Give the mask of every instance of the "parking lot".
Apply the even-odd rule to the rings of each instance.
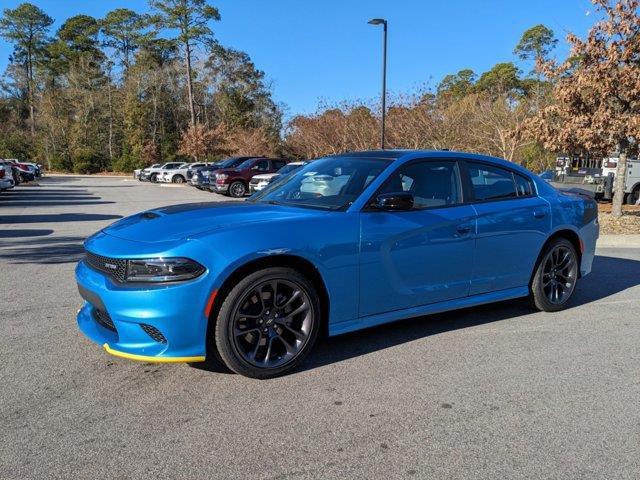
[[[576,478],[638,479],[640,471],[640,248],[599,249],[592,274],[579,283],[573,307],[559,314],[533,313],[523,301],[516,301],[406,321],[321,342],[295,374],[265,382],[184,365],[160,365],[137,363],[108,356],[99,346],[90,343],[75,327],[75,314],[80,305],[73,274],[85,237],[123,216],[158,205],[227,199],[186,186],[163,187],[122,178],[44,177],[38,186],[18,188],[0,195],[0,414],[3,435],[0,441],[0,479],[45,478],[217,478],[232,479],[373,478]]]

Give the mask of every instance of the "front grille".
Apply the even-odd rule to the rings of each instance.
[[[85,250],[85,262],[91,267],[95,269],[108,274],[120,282],[124,282],[126,278],[127,260],[101,256]]]
[[[117,331],[114,324],[112,320],[107,312],[94,307],[93,310],[93,317],[96,321],[99,324],[105,328],[114,332],[118,332]]]
[[[147,324],[140,324],[141,328],[155,341],[159,343],[165,344],[168,342],[164,336],[157,328]]]

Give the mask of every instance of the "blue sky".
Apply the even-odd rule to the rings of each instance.
[[[409,92],[426,84],[434,87],[444,75],[469,67],[479,74],[498,62],[516,60],[512,52],[523,31],[540,22],[553,29],[560,40],[556,54],[563,57],[567,51],[565,37],[569,31],[584,35],[595,18],[590,0],[322,0],[318,1],[290,0],[210,0],[221,11],[222,21],[212,25],[221,44],[246,51],[272,82],[275,100],[287,104],[287,115],[314,112],[320,100],[335,102],[343,100],[376,98],[379,94],[381,61],[381,28],[367,25],[367,19],[384,16],[389,22],[388,73],[388,88],[391,93]],[[31,0],[56,20],[56,29],[66,17],[82,13],[100,17],[113,8],[126,7],[142,12],[149,10],[145,0],[82,1],[78,0]],[[4,71],[12,47],[0,39],[0,71]],[[0,0],[0,6],[13,8],[21,2],[16,0]],[[531,67],[523,65],[525,71]]]

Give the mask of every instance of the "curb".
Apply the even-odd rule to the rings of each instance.
[[[129,175],[102,175],[80,174],[71,174],[51,173],[47,173],[45,177],[62,177],[67,178],[71,177],[86,178],[114,178],[125,179],[132,177]]]
[[[607,235],[601,235],[596,244],[597,248],[636,248],[640,249],[640,234],[609,234]]]

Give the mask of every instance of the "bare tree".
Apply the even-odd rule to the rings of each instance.
[[[640,41],[640,17],[638,13],[639,0],[619,0],[612,6],[609,0],[592,0],[604,18],[593,26],[584,41],[573,34],[568,35],[568,41],[572,45],[571,56],[559,66],[554,62],[539,62],[538,67],[554,84],[553,93],[555,103],[543,109],[529,124],[530,129],[548,148],[556,151],[587,152],[604,156],[616,149],[619,153],[612,211],[613,216],[621,217],[627,159],[627,151],[630,142],[635,142],[640,136]]]

